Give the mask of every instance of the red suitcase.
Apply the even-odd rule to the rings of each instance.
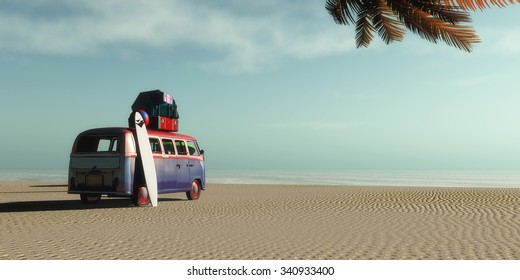
[[[156,117],[150,117],[150,122],[149,127],[152,129],[171,131],[177,132],[178,130],[178,119],[174,119],[166,117],[158,116]]]

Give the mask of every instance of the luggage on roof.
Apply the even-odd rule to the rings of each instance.
[[[177,110],[177,106],[172,96],[159,90],[154,90],[150,91],[142,92],[141,91],[131,107],[134,112],[141,109],[146,111],[150,117],[158,117],[158,116],[171,118],[174,119],[178,119],[179,115]]]
[[[172,131],[177,132],[178,130],[178,122],[179,116],[174,98],[170,95],[159,90],[140,92],[138,96],[131,107],[132,111],[145,110],[149,117],[149,121],[148,128],[152,129]],[[131,116],[129,119],[129,125],[132,126]]]

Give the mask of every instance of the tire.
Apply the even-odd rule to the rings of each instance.
[[[80,194],[80,198],[82,203],[87,204],[97,204],[101,200],[101,196],[100,194],[96,195]]]
[[[187,198],[190,200],[196,200],[200,197],[201,193],[201,187],[199,181],[195,180],[194,180],[191,185],[190,190],[186,192]]]
[[[145,206],[149,204],[150,203],[150,199],[147,187],[143,186],[139,186],[136,190],[135,194],[132,196],[132,200],[135,206]]]

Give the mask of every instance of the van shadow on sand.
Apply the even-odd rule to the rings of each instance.
[[[134,205],[128,198],[115,199],[113,198],[101,200],[98,204],[84,204],[79,201],[79,199],[75,200],[62,200],[40,201],[26,201],[16,202],[0,203],[0,212],[28,212],[51,211],[83,210],[101,209],[130,208],[140,208]],[[184,199],[170,198],[160,198],[158,202],[175,201],[181,201]]]
[[[66,184],[51,184],[47,185],[34,185],[28,186],[32,188],[42,187],[47,188],[47,187],[50,188],[58,188],[58,187],[62,188],[66,188],[69,186]]]
[[[66,200],[54,200],[24,201],[0,203],[0,213],[5,212],[28,212],[51,211],[83,210],[125,208],[139,207],[134,206],[130,199],[131,198],[109,198],[103,197],[100,202],[93,204],[85,204],[81,202],[79,196],[70,196],[75,198],[74,199]],[[66,191],[28,191],[14,192],[17,193],[40,193],[43,195],[46,193],[65,193]],[[29,187],[48,187],[52,188],[65,187],[68,185],[37,185]],[[184,199],[174,198],[159,198],[159,202],[176,201],[181,201]],[[13,193],[12,191],[7,193]]]

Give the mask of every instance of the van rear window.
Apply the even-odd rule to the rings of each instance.
[[[115,136],[81,136],[78,140],[75,152],[78,153],[88,153],[109,152],[119,152],[118,138]]]

